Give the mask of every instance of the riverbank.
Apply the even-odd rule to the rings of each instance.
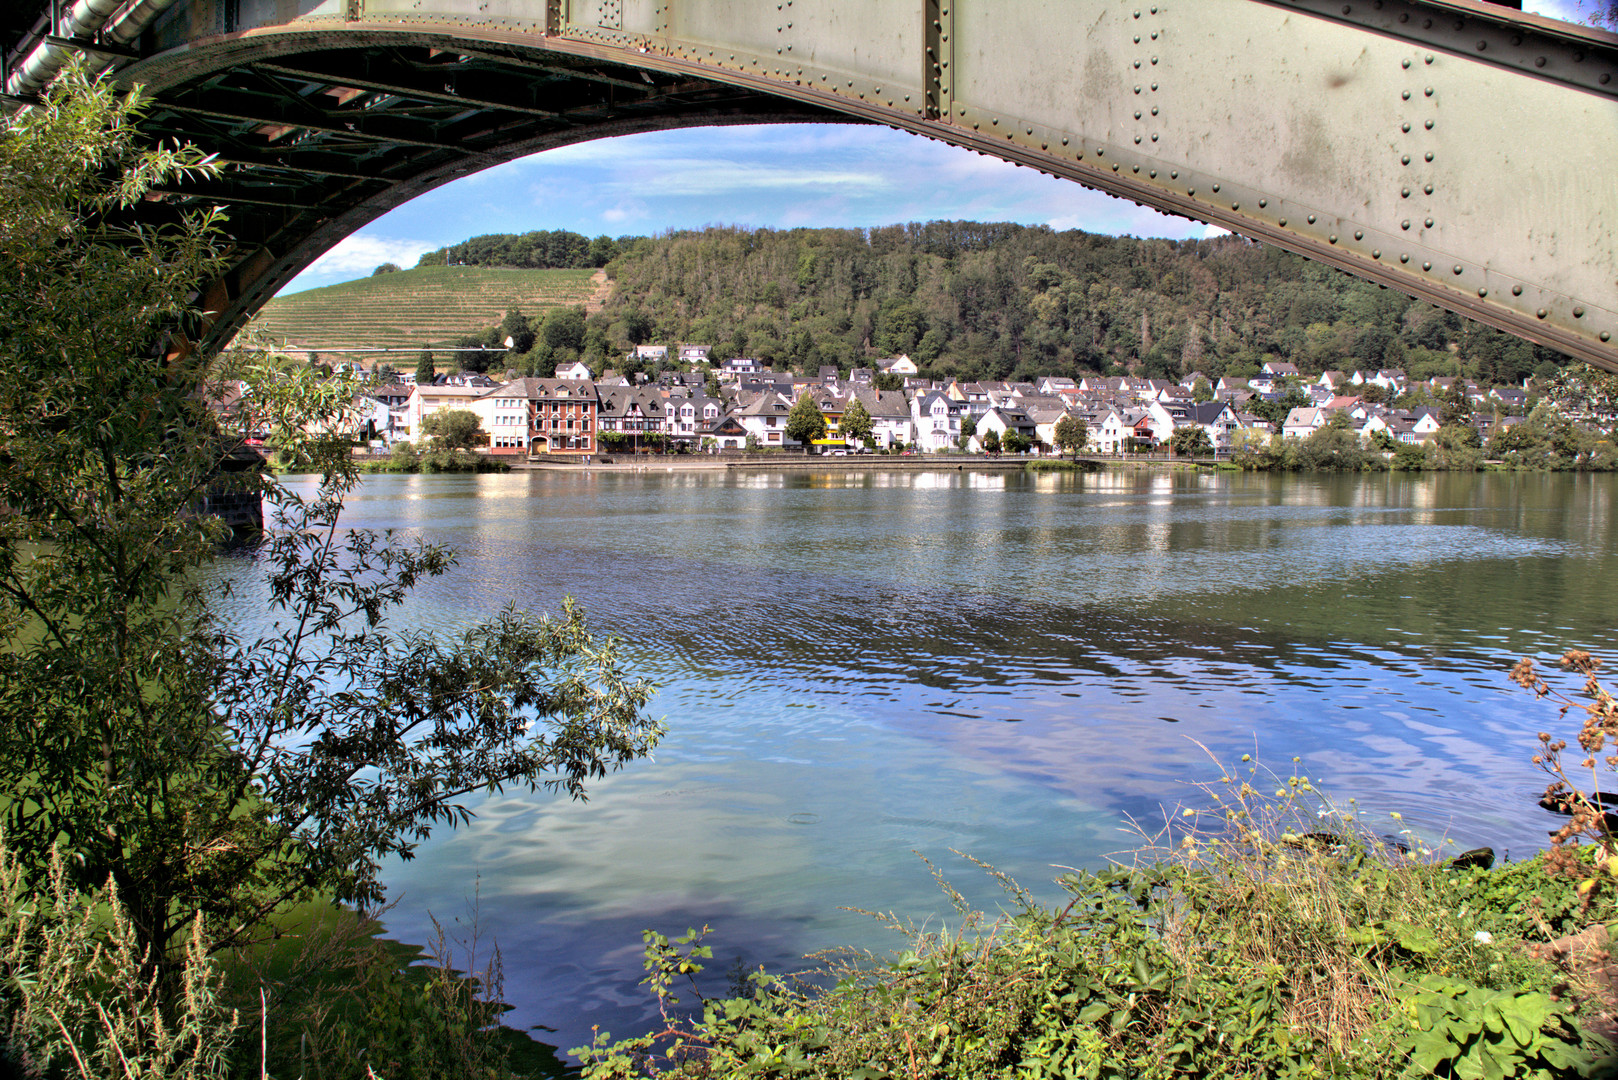
[[[1001,472],[1114,468],[1172,471],[1230,467],[1227,462],[1218,467],[1212,460],[1152,458],[1070,458],[992,457],[981,455],[932,455],[898,456],[887,455],[807,456],[761,455],[744,459],[696,456],[655,456],[626,460],[606,454],[607,460],[578,461],[534,460],[512,462],[513,470],[568,472],[627,472],[631,473],[755,471],[760,472],[822,472],[855,473],[948,471]]]
[[[1176,813],[1162,832],[1145,836],[1127,866],[1061,875],[1066,904],[1041,905],[999,871],[978,863],[1006,889],[1010,910],[995,919],[969,907],[941,873],[937,880],[956,907],[958,923],[933,929],[893,923],[904,944],[889,954],[833,953],[806,980],[755,973],[723,1000],[701,1000],[700,1016],[667,1024],[653,1034],[577,1048],[588,1080],[787,1074],[833,1080],[854,1076],[970,1080],[991,1076],[1320,1077],[1391,1080],[1412,1075],[1563,1077],[1594,1075],[1612,1055],[1613,995],[1604,989],[1606,922],[1618,915],[1609,892],[1581,905],[1571,873],[1594,873],[1590,848],[1569,849],[1573,870],[1556,872],[1544,855],[1496,868],[1487,849],[1444,860],[1383,841],[1316,793],[1308,778],[1243,765],[1201,789],[1207,800]],[[705,930],[674,940],[647,932],[647,982],[667,1007],[713,952]]]

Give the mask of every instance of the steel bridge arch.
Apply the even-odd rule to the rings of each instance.
[[[805,0],[80,0],[53,25],[47,16],[13,33],[5,71],[9,99],[26,104],[68,53],[82,51],[124,83],[145,83],[154,101],[144,126],[153,136],[187,138],[229,163],[219,182],[175,188],[143,212],[160,217],[197,200],[230,207],[234,267],[207,295],[216,338],[227,336],[316,256],[374,217],[439,184],[539,150],[612,135],[692,125],[829,120],[880,123],[983,152],[1294,251],[1616,371],[1618,367],[1618,36],[1471,0]]]

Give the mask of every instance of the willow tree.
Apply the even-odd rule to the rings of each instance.
[[[662,729],[643,712],[651,687],[625,674],[613,643],[595,639],[571,603],[556,620],[509,610],[451,640],[389,629],[388,616],[420,580],[452,571],[451,551],[339,526],[344,499],[358,481],[348,450],[356,382],[303,369],[280,371],[252,356],[215,357],[190,346],[202,318],[191,300],[223,268],[219,210],[180,211],[159,228],[118,224],[149,194],[218,168],[192,149],[144,149],[133,128],[142,102],[68,72],[44,102],[0,126],[0,506],[0,820],[5,842],[34,889],[46,890],[54,857],[85,895],[116,889],[155,985],[180,992],[174,972],[193,933],[215,950],[251,940],[275,912],[312,895],[367,905],[382,899],[381,860],[409,856],[435,826],[467,820],[469,795],[511,785],[584,795],[586,781],[647,752]],[[198,510],[203,497],[228,487],[264,499],[270,526],[254,554],[264,576],[245,605],[210,570],[223,528]],[[312,464],[319,480],[302,495],[259,470],[228,470],[249,431],[263,427]],[[261,624],[251,633],[232,617],[249,607]]]

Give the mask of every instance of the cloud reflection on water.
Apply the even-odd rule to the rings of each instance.
[[[885,940],[838,903],[934,916],[945,908],[912,850],[947,860],[950,847],[987,859],[1050,896],[1051,864],[1090,865],[1130,844],[1126,814],[1149,822],[1216,773],[1197,741],[1232,759],[1249,750],[1282,769],[1292,757],[1342,799],[1354,795],[1379,829],[1397,809],[1413,827],[1521,852],[1543,839],[1527,757],[1534,727],[1553,720],[1503,680],[1511,658],[1579,644],[1614,651],[1607,590],[1618,566],[1608,525],[1614,484],[1608,477],[1279,477],[1242,475],[849,473],[819,475],[647,473],[378,478],[361,488],[350,524],[396,527],[461,549],[461,569],[423,589],[406,614],[415,625],[449,629],[508,604],[553,610],[565,594],[580,599],[596,625],[623,633],[634,665],[666,683],[654,707],[672,728],[656,759],[596,784],[587,806],[524,796],[491,802],[477,822],[392,875],[408,897],[392,917],[396,934],[419,932],[424,907],[451,914],[481,871],[484,917],[503,943],[519,1015],[558,1026],[563,1047],[585,1041],[592,1017],[625,1032],[648,1014],[639,992],[638,930],[715,923],[724,947],[777,965],[832,942]],[[961,867],[949,874],[977,903],[994,904],[993,886]]]

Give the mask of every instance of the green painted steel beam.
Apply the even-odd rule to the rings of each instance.
[[[727,93],[899,128],[986,153],[1292,250],[1617,371],[1618,364],[1618,36],[1470,0],[871,0],[181,0],[147,33],[145,58],[122,69],[121,78],[149,82],[163,99],[218,72],[258,62],[280,74],[340,78],[344,52],[431,47],[451,72],[460,58],[505,68],[524,92],[502,100],[485,77],[471,103],[516,133],[508,145],[481,139],[471,169],[524,147],[593,137],[609,116],[657,127],[660,109],[676,125],[675,87],[723,102]],[[550,67],[560,80],[600,82],[597,111],[573,117],[566,135],[533,127],[568,106],[544,100],[532,72]],[[352,88],[387,88],[437,105],[455,97],[454,81],[433,83],[428,72],[355,73]],[[278,273],[312,253],[282,251]],[[442,149],[444,141],[416,132],[414,145]],[[341,128],[328,108],[312,129]],[[304,244],[334,243],[328,224]],[[345,222],[366,219],[359,205],[342,210]],[[436,160],[433,183],[450,176]]]

